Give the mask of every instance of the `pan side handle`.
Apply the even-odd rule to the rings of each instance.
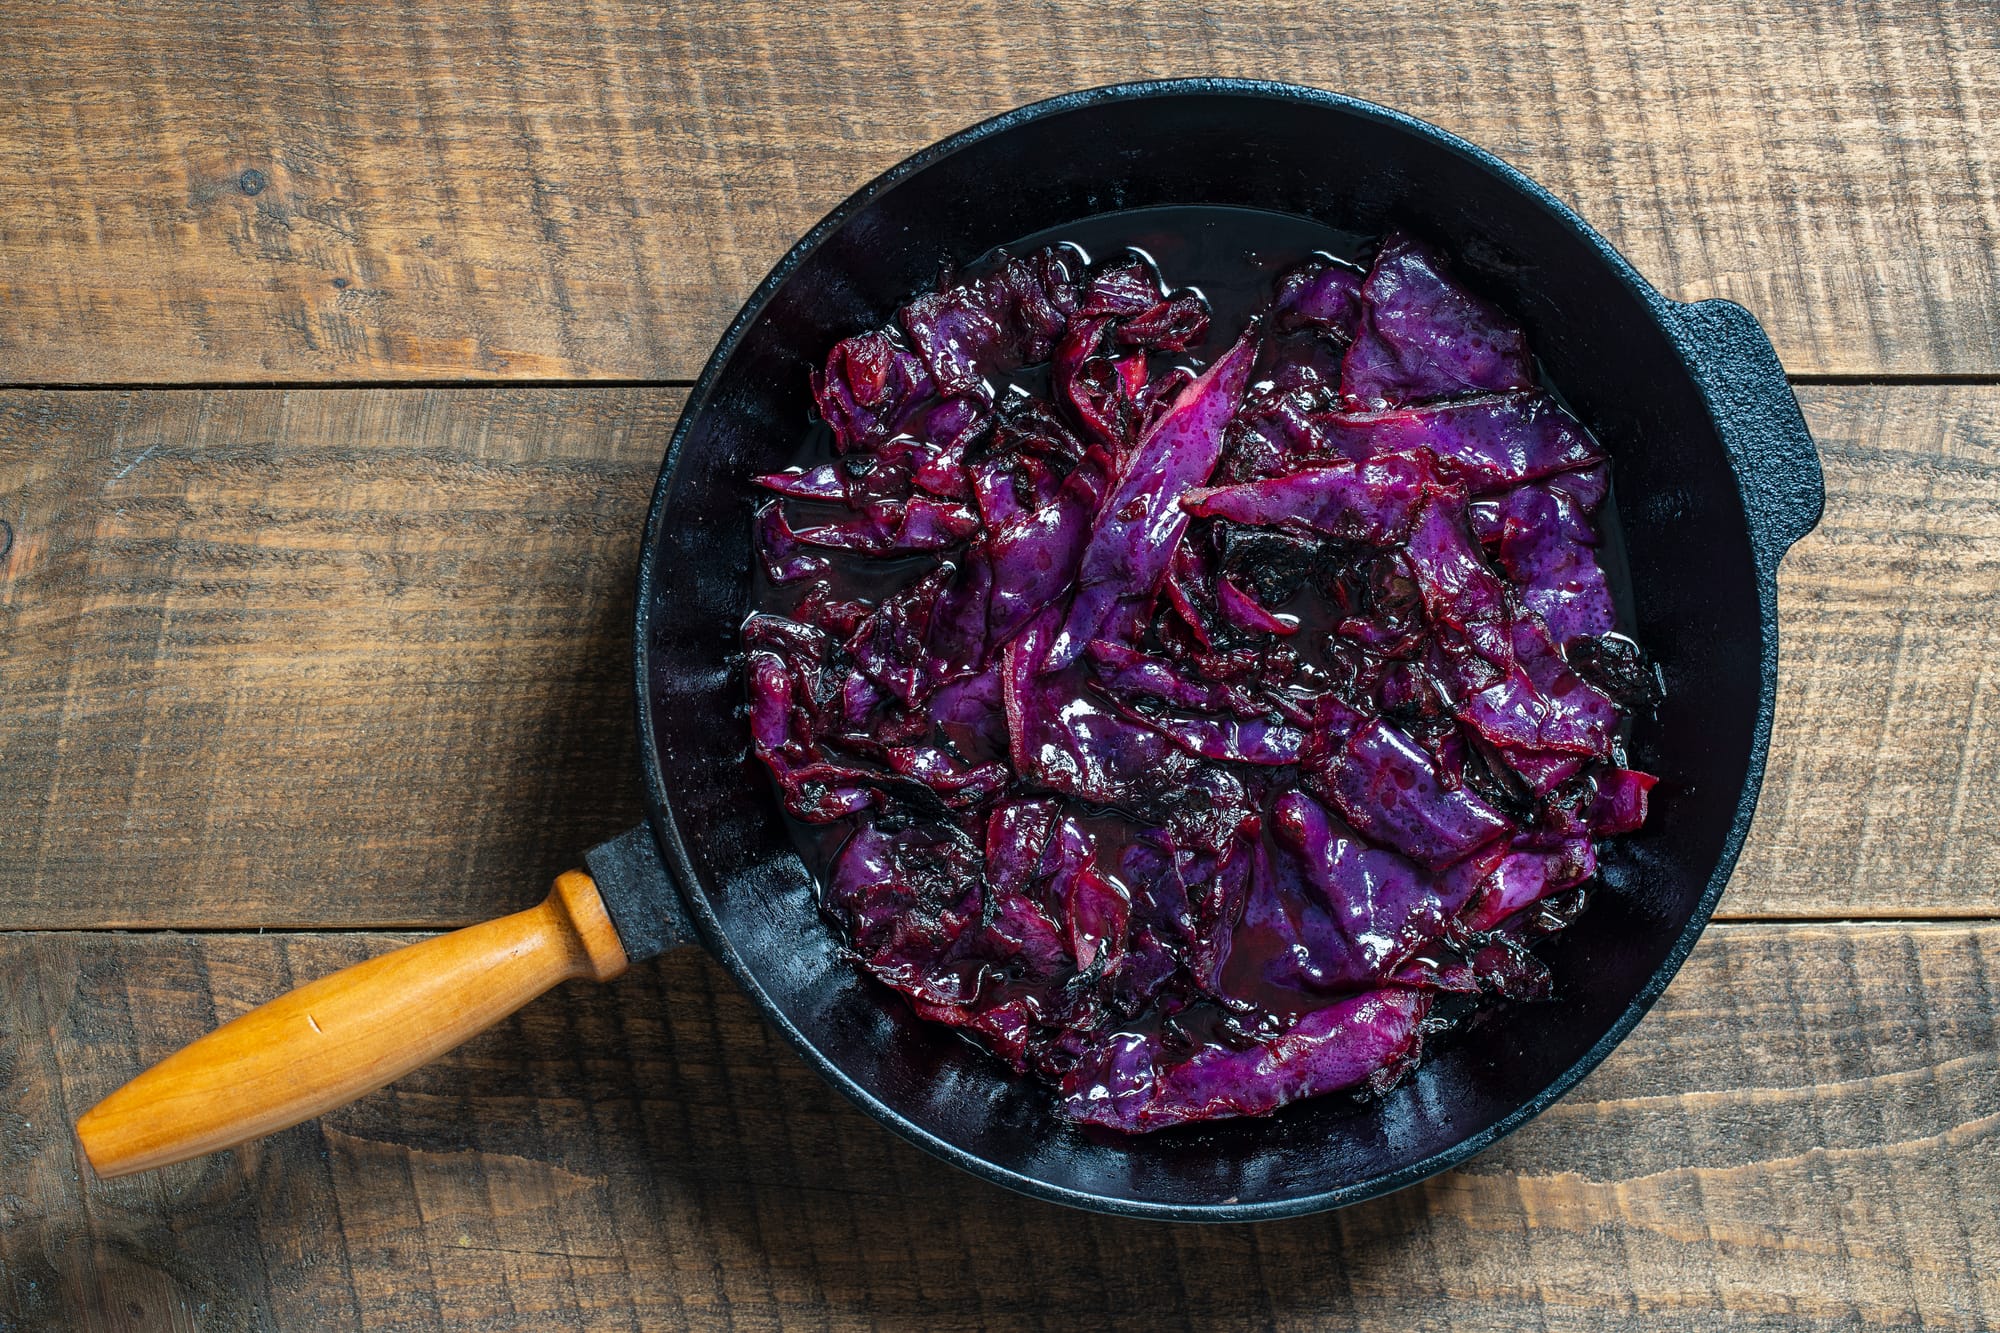
[[[414,944],[337,972],[270,1001],[176,1052],[118,1089],[80,1118],[75,1129],[85,1154],[99,1177],[113,1177],[164,1166],[247,1142],[335,1109],[446,1053],[566,979],[610,980],[626,970],[628,958],[591,877],[575,870],[559,876],[546,899],[533,908]]]
[[[1692,303],[1667,303],[1681,348],[1696,369],[1715,414],[1743,495],[1757,561],[1767,584],[1772,580],[1787,549],[1818,525],[1825,507],[1825,487],[1819,454],[1769,337],[1751,312],[1729,300],[1713,299]]]

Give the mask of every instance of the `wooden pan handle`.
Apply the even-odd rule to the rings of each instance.
[[[77,1121],[78,1139],[99,1177],[113,1177],[163,1166],[247,1142],[337,1108],[444,1054],[563,980],[586,977],[605,982],[626,970],[627,957],[590,876],[573,870],[560,876],[546,899],[536,907],[402,948],[310,983],[245,1014],[175,1053],[111,1094]]]

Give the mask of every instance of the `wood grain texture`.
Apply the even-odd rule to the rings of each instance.
[[[1822,453],[1829,500],[1821,526],[1791,550],[1780,573],[1781,688],[1769,769],[1755,827],[1724,904],[1725,912],[1840,916],[1847,907],[1890,915],[1986,915],[2000,906],[2000,540],[2000,388],[1903,389],[1879,386],[1798,390]]]
[[[516,909],[591,844],[639,820],[628,673],[630,585],[644,505],[681,395],[676,389],[0,393],[0,510],[16,537],[0,569],[0,743],[10,781],[0,788],[0,923],[21,927],[457,926]],[[2000,387],[1819,386],[1800,391],[1824,454],[1830,498],[1826,521],[1789,556],[1781,581],[1783,668],[1778,731],[1759,821],[1723,912],[1756,916],[1964,915],[2000,909],[2000,617]]]
[[[1655,1011],[1601,1069],[1548,1113],[1492,1152],[1426,1185],[1338,1214],[1254,1227],[1192,1228],[1097,1219],[1013,1196],[941,1166],[860,1116],[793,1057],[717,967],[688,952],[639,968],[616,986],[564,988],[452,1057],[351,1108],[235,1153],[117,1182],[83,1180],[66,1121],[132,1069],[283,984],[388,946],[388,937],[11,935],[0,939],[0,1114],[7,1122],[7,1189],[0,1201],[0,1328],[850,1329],[1622,1329],[1991,1328],[1999,1319],[2000,1045],[2000,926],[1717,926]]]
[[[1874,3],[1582,0],[1218,4],[893,6],[858,1],[653,7],[634,0],[415,7],[90,0],[19,9],[0,48],[0,365],[4,381],[58,383],[448,378],[692,377],[730,314],[792,240],[852,189],[918,147],[1005,108],[1073,88],[1144,77],[1221,74],[1301,81],[1402,107],[1497,151],[1573,203],[1670,296],[1734,296],[1760,314],[1794,372],[2000,372],[1999,31],[1984,0],[1878,0]]]
[[[0,922],[97,925],[464,924],[520,908],[589,846],[640,819],[628,646],[639,521],[681,397],[679,391],[499,391],[0,395],[0,512],[16,535],[0,575],[0,739],[9,773],[0,828]]]

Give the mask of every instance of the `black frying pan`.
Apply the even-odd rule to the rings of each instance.
[[[1589,1072],[1639,1020],[1691,950],[1725,885],[1750,824],[1764,767],[1776,688],[1776,570],[1783,552],[1819,520],[1824,492],[1816,453],[1772,347],[1752,316],[1733,303],[1667,301],[1566,207],[1508,165],[1425,123],[1366,103],[1294,86],[1192,79],[1079,92],[1009,113],[921,152],[853,195],[786,255],[731,324],[690,397],[664,462],[645,532],[635,630],[638,708],[650,822],[587,857],[616,942],[572,881],[532,925],[562,918],[583,938],[536,988],[690,941],[716,955],[809,1062],[883,1124],[976,1175],[1034,1195],[1105,1212],[1193,1220],[1250,1220],[1341,1206],[1393,1190],[1464,1160],[1537,1114]],[[1545,948],[1559,998],[1514,1009],[1438,1050],[1412,1078],[1375,1104],[1320,1098],[1264,1119],[1221,1122],[1136,1138],[1076,1129],[1057,1115],[1047,1094],[947,1030],[924,1023],[839,956],[767,781],[750,757],[730,655],[750,604],[749,477],[791,461],[810,407],[806,373],[841,336],[881,321],[949,261],[1111,209],[1190,204],[1238,205],[1294,213],[1354,233],[1409,226],[1443,243],[1473,282],[1523,320],[1551,380],[1609,449],[1629,556],[1637,636],[1664,666],[1668,701],[1631,739],[1632,763],[1663,776],[1647,828],[1608,847],[1593,907]],[[120,1153],[111,1133],[195,1077],[176,1065],[237,1029],[232,1024],[127,1086],[80,1124],[86,1147],[107,1172],[172,1161],[326,1109],[326,1097],[151,1153]],[[270,1073],[262,1056],[213,1076],[235,1092]],[[268,1007],[292,1042],[306,990]],[[404,1059],[369,1066],[369,1087],[418,1062]],[[309,1017],[320,1040],[329,990]],[[414,947],[429,950],[504,921]],[[243,1029],[234,1044],[279,1039]]]

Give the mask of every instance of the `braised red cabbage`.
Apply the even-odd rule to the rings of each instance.
[[[832,447],[808,465],[764,477],[754,533],[764,601],[743,632],[752,742],[790,817],[823,830],[822,909],[859,965],[929,1020],[957,1027],[1017,1069],[1046,1080],[1074,1121],[1129,1132],[1269,1111],[1306,1096],[1393,1087],[1448,1022],[1478,1004],[1545,998],[1553,983],[1530,944],[1575,918],[1602,839],[1640,828],[1654,779],[1625,765],[1623,727],[1658,703],[1658,673],[1616,621],[1599,549],[1608,478],[1604,452],[1538,378],[1523,331],[1421,240],[1391,233],[1367,270],[1316,255],[1279,276],[1266,309],[1204,368],[1187,358],[1210,334],[1211,310],[1197,291],[1172,291],[1138,251],[1092,266],[1074,246],[1006,257],[910,302],[887,324],[835,345],[811,386]]]

